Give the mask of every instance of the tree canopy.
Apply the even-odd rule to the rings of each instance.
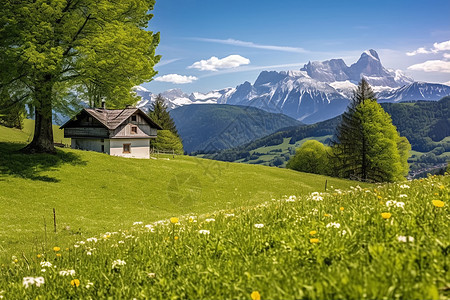
[[[161,57],[155,54],[155,49],[159,42],[159,34],[146,30],[152,15],[148,12],[153,9],[155,0],[133,0],[121,1],[99,0],[27,0],[21,1],[1,0],[0,8],[0,95],[8,95],[8,106],[13,106],[18,102],[30,104],[34,110],[36,122],[33,142],[25,149],[31,152],[54,152],[53,137],[51,128],[52,110],[64,106],[70,94],[75,95],[77,100],[84,99],[97,107],[103,98],[109,107],[118,108],[135,103],[138,99],[136,95],[130,92],[132,87],[151,80],[156,73],[153,68]]]
[[[333,163],[335,171],[338,176],[366,181],[372,181],[377,182],[402,180],[408,171],[408,165],[407,161],[410,145],[406,138],[400,137],[390,117],[376,101],[374,94],[367,82],[363,79],[360,83],[349,106],[347,111],[343,114],[341,122],[337,128],[337,132],[333,147]],[[373,98],[365,98],[369,96]]]
[[[303,172],[319,174],[327,175],[330,174],[329,155],[330,157],[330,147],[326,146],[319,142],[315,140],[309,140],[303,143],[301,147],[296,150],[296,154],[289,160],[286,167],[295,170]]]

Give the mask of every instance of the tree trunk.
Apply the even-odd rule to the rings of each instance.
[[[35,103],[35,125],[34,136],[32,142],[21,150],[26,153],[49,153],[54,154],[56,151],[54,146],[52,126],[52,80],[51,75],[44,75],[42,81],[37,83],[34,91]]]

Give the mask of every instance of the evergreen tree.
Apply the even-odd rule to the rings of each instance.
[[[337,128],[336,139],[333,144],[333,163],[336,175],[346,178],[351,178],[366,181],[373,181],[377,182],[403,180],[408,170],[407,159],[410,146],[406,138],[401,138],[392,122],[391,118],[376,101],[375,95],[370,86],[364,79],[362,79],[347,110],[342,116],[341,122]]]
[[[148,115],[152,120],[161,126],[164,130],[168,130],[172,132],[175,136],[179,137],[174,120],[172,118],[167,110],[167,106],[166,106],[164,97],[160,94],[158,94],[155,100],[151,105]]]

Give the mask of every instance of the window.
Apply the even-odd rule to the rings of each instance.
[[[137,134],[137,126],[131,126],[131,134]]]
[[[138,116],[134,115],[131,117],[131,121],[136,122],[137,121],[137,117]]]
[[[104,153],[105,153],[105,146],[103,145],[101,145],[101,152]]]
[[[131,151],[131,144],[123,144],[123,153],[130,153]]]

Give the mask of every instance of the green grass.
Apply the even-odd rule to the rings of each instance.
[[[57,155],[24,155],[16,151],[25,145],[17,142],[26,140],[26,134],[21,131],[0,127],[0,210],[2,214],[0,221],[0,259],[10,259],[11,255],[47,250],[55,244],[68,243],[107,231],[113,231],[127,226],[135,221],[151,222],[172,216],[190,213],[201,214],[223,209],[232,209],[243,206],[251,206],[287,194],[301,195],[316,191],[323,191],[326,179],[329,185],[341,188],[348,188],[353,182],[276,168],[253,165],[227,163],[182,156],[171,157],[149,160],[129,159],[109,156],[105,154],[67,149],[58,150]],[[53,231],[53,207],[56,211],[56,235]]]
[[[90,238],[81,237],[74,243],[59,242],[54,250],[38,250],[32,255],[18,255],[0,268],[0,292],[7,299],[37,298],[94,299],[332,299],[450,299],[450,274],[448,270],[448,252],[450,247],[448,209],[450,176],[438,176],[399,184],[391,184],[368,189],[357,186],[345,190],[331,189],[329,193],[280,198],[249,207],[239,207],[203,215],[181,216],[174,214],[162,222],[148,224],[145,219],[134,218],[145,223],[126,224],[121,230],[112,229]],[[39,287],[32,283],[27,287],[22,283],[30,276],[44,282]]]
[[[69,138],[64,138],[64,130],[59,129],[60,126],[56,125],[53,125],[53,129],[54,141],[57,143],[61,143],[70,146],[70,142],[71,143]],[[34,132],[34,128],[35,124],[34,120],[26,119],[25,118],[22,131],[27,135],[26,141],[28,142],[32,140]],[[0,141],[5,139],[0,138]]]

